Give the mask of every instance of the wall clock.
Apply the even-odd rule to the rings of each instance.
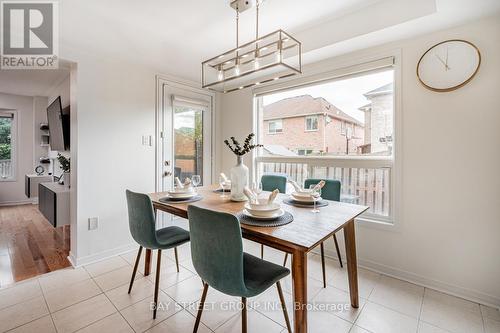
[[[481,59],[481,55],[479,49],[473,44],[464,40],[447,40],[433,46],[424,53],[417,64],[417,76],[422,84],[427,88],[433,91],[440,92],[447,92],[452,91],[461,87],[468,83],[475,75],[480,67]]]

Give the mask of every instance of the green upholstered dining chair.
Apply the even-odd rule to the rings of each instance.
[[[193,332],[197,332],[209,286],[227,295],[241,297],[242,301],[242,332],[247,332],[247,312],[246,299],[259,295],[274,284],[276,284],[288,331],[292,333],[280,283],[279,281],[291,273],[287,268],[261,259],[243,252],[242,235],[239,221],[234,215],[213,211],[190,205],[188,209],[192,262],[195,269],[203,281],[204,285]]]
[[[324,178],[325,184],[321,192],[321,197],[327,200],[336,201],[340,201],[341,186],[341,182],[337,180],[325,179]],[[325,267],[324,246],[323,241],[320,245],[322,266],[323,280],[323,284],[326,289],[326,274]],[[337,238],[335,234],[333,234],[334,243],[336,248],[337,255],[339,260],[340,266],[343,267],[343,265],[338,243]],[[305,190],[311,186],[311,185],[315,185],[323,179],[306,179],[304,185]],[[286,264],[288,253],[285,256],[285,264]]]
[[[280,193],[286,193],[287,177],[286,175],[272,174],[266,174],[261,177],[261,179],[262,187],[263,191],[267,191],[271,192],[275,190],[276,189],[278,189]],[[264,245],[261,244],[261,258],[263,258],[264,254]]]
[[[284,175],[270,174],[266,174],[268,175],[263,175],[261,178],[262,187],[264,191],[273,191],[276,189],[278,189],[280,193],[286,193],[287,177]]]
[[[190,238],[189,232],[179,227],[173,226],[156,230],[155,215],[151,200],[148,195],[127,190],[126,192],[129,220],[129,229],[134,240],[140,245],[134,266],[128,292],[130,295],[143,248],[157,250],[157,260],[156,275],[154,295],[154,304],[153,317],[155,320],[157,307],[161,262],[161,254],[163,250],[174,248],[177,267],[177,272],[179,272],[178,256],[176,247],[188,242]]]

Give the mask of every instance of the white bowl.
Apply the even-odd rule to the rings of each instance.
[[[284,213],[285,213],[283,209],[280,209],[272,214],[273,215],[265,216],[261,216],[252,214],[252,213],[245,209],[243,212],[246,215],[258,220],[273,220],[278,218],[284,215]]]
[[[257,203],[253,203],[249,202],[247,204],[251,209],[256,210],[270,210],[277,209],[275,208],[280,206],[280,205],[274,202],[270,205],[268,203],[268,199],[266,198],[262,198],[257,200]]]
[[[183,194],[195,193],[195,188],[191,186],[182,188],[177,187],[172,190],[168,191],[168,192],[170,195]]]
[[[276,203],[272,203],[271,205],[266,204],[264,205],[253,204],[247,203],[244,207],[248,212],[254,216],[265,217],[269,217],[274,215],[278,212],[280,211],[280,205]]]
[[[292,200],[299,202],[310,203],[314,202],[314,198],[311,195],[305,196],[294,195],[294,193],[291,194]],[[321,197],[317,199],[318,201],[321,200]]]
[[[300,191],[294,191],[292,194],[296,196],[306,197],[310,197],[312,192],[312,190],[310,189],[304,189]]]

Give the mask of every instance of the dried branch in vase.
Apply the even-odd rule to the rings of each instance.
[[[252,144],[251,142],[253,138],[255,135],[254,133],[250,133],[245,139],[243,145],[243,146],[234,138],[236,137],[230,137],[231,143],[228,139],[224,140],[224,142],[233,153],[238,156],[242,156],[248,153],[252,150],[259,147],[263,147],[263,145],[261,144]]]

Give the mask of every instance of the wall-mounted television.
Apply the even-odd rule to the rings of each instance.
[[[61,98],[59,95],[47,108],[47,115],[49,130],[49,142],[51,150],[58,151],[64,151],[70,149],[70,113],[69,106],[64,109],[63,110],[61,102]]]

